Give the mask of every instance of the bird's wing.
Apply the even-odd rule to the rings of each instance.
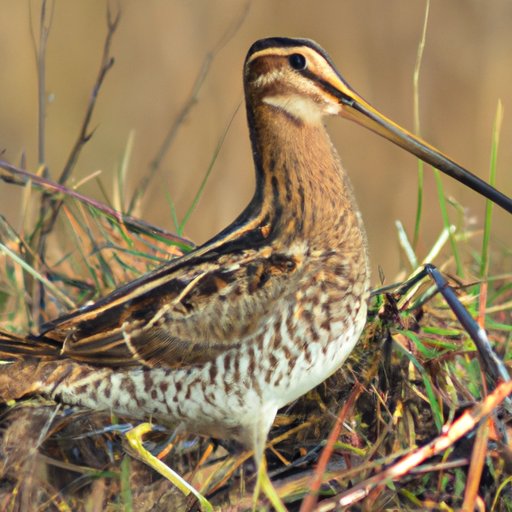
[[[108,296],[94,304],[80,309],[43,326],[39,339],[62,344],[61,355],[93,364],[120,366],[135,364],[170,367],[203,362],[232,347],[256,331],[274,307],[276,300],[284,294],[297,273],[298,263],[292,256],[276,253],[268,247],[252,250],[235,251],[224,254],[196,251],[114,291]]]

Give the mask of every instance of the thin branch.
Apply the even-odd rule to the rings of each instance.
[[[54,3],[52,0],[49,13],[47,9],[47,0],[43,0],[41,4],[41,9],[39,21],[39,38],[37,44],[35,34],[33,29],[31,8],[29,9],[31,34],[35,56],[37,69],[38,91],[38,161],[40,165],[46,164],[46,133],[45,129],[46,113],[46,50],[54,12]]]
[[[110,53],[113,38],[120,20],[120,11],[113,17],[109,6],[107,12],[107,34],[104,45],[100,68],[89,99],[84,119],[77,139],[71,151],[67,161],[62,171],[58,181],[61,184],[65,184],[70,175],[73,168],[74,167],[85,144],[89,141],[93,134],[89,127],[100,89],[108,72],[114,64],[114,59]]]
[[[42,0],[39,22],[39,37],[37,42],[33,27],[31,8],[29,9],[30,17],[30,27],[37,69],[38,91],[38,160],[41,167],[42,165],[42,173],[46,178],[49,174],[46,162],[46,133],[45,129],[46,111],[46,50],[50,32],[54,9],[54,2],[51,3],[50,11],[47,10],[47,0]],[[33,281],[31,277],[27,275],[25,284],[26,290],[32,290],[32,317],[37,319],[39,310],[44,298],[44,291],[40,283]],[[45,244],[43,239],[39,236],[32,237],[32,246],[37,248],[36,253],[40,255],[40,261],[44,261]],[[47,198],[43,195],[39,208],[39,220],[42,225],[46,215],[48,202]],[[29,257],[28,264],[32,265],[37,259],[33,261]]]
[[[107,9],[107,35],[105,41],[99,72],[91,93],[82,125],[77,139],[71,151],[67,161],[62,171],[58,181],[60,184],[64,184],[69,177],[77,161],[81,151],[93,134],[89,130],[89,126],[99,92],[107,73],[114,63],[114,59],[110,55],[110,51],[112,40],[120,19],[120,11],[113,17],[109,6]],[[43,194],[41,205],[41,210],[40,219],[45,219],[40,224],[40,229],[37,252],[43,262],[46,249],[46,236],[53,230],[62,202]]]

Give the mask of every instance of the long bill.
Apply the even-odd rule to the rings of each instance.
[[[363,99],[340,77],[339,83],[329,84],[329,92],[337,97],[341,104],[341,116],[354,121],[380,135],[406,150],[436,168],[455,179],[489,199],[510,213],[512,213],[512,199],[461,166],[432,146],[395,123],[380,113]]]

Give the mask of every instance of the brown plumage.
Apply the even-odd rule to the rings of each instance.
[[[369,270],[366,237],[352,189],[323,124],[324,115],[341,115],[355,120],[454,175],[462,168],[380,115],[345,83],[324,51],[311,41],[277,38],[258,41],[250,49],[243,69],[248,120],[256,172],[256,191],[248,206],[231,225],[198,249],[122,287],[100,301],[47,324],[38,335],[21,338],[6,334],[0,341],[0,357],[14,360],[0,369],[0,399],[10,400],[38,392],[64,402],[140,417],[152,417],[165,424],[183,424],[186,429],[209,435],[235,438],[254,449],[257,461],[261,460],[265,440],[277,410],[315,386],[339,368],[352,349],[364,325],[369,287]]]

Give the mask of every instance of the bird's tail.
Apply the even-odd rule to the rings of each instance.
[[[4,361],[23,360],[27,358],[37,358],[41,359],[58,357],[62,346],[60,343],[45,337],[28,334],[29,335],[22,336],[0,329],[0,363]]]
[[[52,340],[31,335],[21,336],[0,330],[0,403],[5,403],[37,392],[41,382],[49,375],[55,371],[61,363],[58,359],[60,351],[60,346]]]

